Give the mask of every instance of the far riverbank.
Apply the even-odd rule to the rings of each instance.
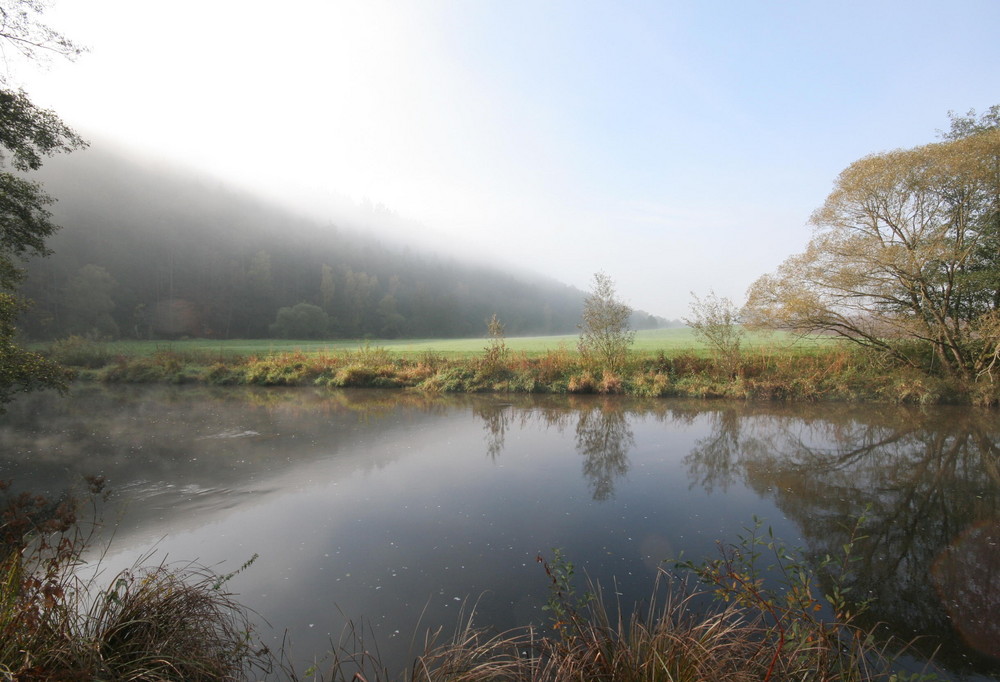
[[[535,339],[393,342],[389,345],[277,341],[216,342],[206,341],[103,343],[74,338],[54,343],[46,352],[74,372],[78,380],[112,383],[201,383],[214,385],[321,386],[333,388],[400,388],[434,392],[593,394],[626,395],[638,397],[723,398],[750,401],[827,401],[1000,406],[1000,384],[984,376],[972,382],[896,364],[843,343],[823,339],[792,343],[786,337],[756,340],[737,356],[724,358],[692,343],[686,330],[661,330],[649,338],[641,338],[622,366],[611,369],[580,355],[571,344],[573,337],[542,337]]]

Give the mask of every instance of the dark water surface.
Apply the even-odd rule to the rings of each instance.
[[[197,561],[228,573],[257,552],[259,559],[229,586],[272,624],[277,642],[286,628],[300,671],[339,638],[348,618],[371,627],[386,661],[405,662],[417,627],[453,626],[466,599],[478,602],[476,623],[503,628],[546,621],[547,581],[535,557],[559,546],[580,571],[618,592],[624,605],[649,597],[656,570],[668,557],[716,557],[718,541],[732,542],[759,516],[790,546],[801,546],[809,557],[838,553],[852,522],[868,508],[854,591],[874,598],[870,615],[904,637],[928,635],[921,645],[959,678],[1000,680],[1000,414],[957,407],[924,409],[867,405],[760,405],[589,397],[467,396],[432,397],[398,391],[339,391],[83,386],[67,397],[25,395],[0,418],[0,479],[14,479],[17,488],[57,493],[86,473],[106,475],[122,507],[104,568],[111,573],[154,549],[155,561]]]

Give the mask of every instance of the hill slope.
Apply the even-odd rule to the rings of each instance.
[[[572,333],[580,318],[583,292],[541,277],[516,276],[496,268],[465,263],[333,224],[323,225],[209,179],[132,160],[106,150],[93,149],[49,161],[39,179],[57,200],[52,212],[63,229],[49,242],[54,255],[30,262],[23,293],[35,301],[20,327],[33,338],[51,338],[72,334],[150,338],[200,337],[253,338],[275,335],[362,337],[452,337],[484,335],[486,318],[496,312],[510,334]],[[644,314],[645,327],[655,322]]]

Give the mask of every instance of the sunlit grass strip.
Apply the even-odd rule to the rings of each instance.
[[[465,339],[389,339],[287,340],[283,339],[225,340],[191,339],[168,341],[143,341],[127,340],[90,344],[91,347],[100,347],[103,355],[149,356],[159,352],[172,352],[182,356],[211,358],[288,353],[324,354],[354,351],[365,346],[384,348],[399,356],[418,355],[430,352],[451,358],[473,356],[481,353],[488,340],[485,336]],[[690,352],[696,354],[708,354],[708,348],[687,328],[637,331],[633,351],[642,354]],[[754,332],[747,335],[745,345],[748,349],[769,347],[806,352],[816,348],[823,348],[836,343],[831,337],[798,337],[785,332],[763,333]],[[578,339],[577,334],[505,338],[508,350],[534,355],[562,349],[576,351]],[[48,348],[48,344],[35,344],[38,349]]]

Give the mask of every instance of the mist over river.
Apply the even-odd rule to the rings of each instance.
[[[936,659],[958,679],[1000,678],[1000,415],[962,407],[915,408],[877,405],[696,402],[591,396],[428,395],[403,391],[81,385],[67,397],[37,393],[19,398],[0,419],[0,478],[14,480],[14,488],[58,495],[86,474],[106,475],[112,491],[98,548],[111,544],[100,565],[109,576],[152,551],[154,562],[198,562],[226,574],[257,553],[259,558],[228,585],[269,624],[261,624],[270,645],[285,640],[300,671],[339,640],[349,619],[369,630],[386,662],[395,669],[420,649],[425,628],[453,627],[474,602],[476,624],[504,629],[529,623],[547,625],[548,579],[535,557],[551,557],[555,547],[626,606],[649,599],[657,570],[670,558],[715,558],[719,542],[734,542],[760,516],[787,545],[801,547],[808,560],[839,552],[855,520],[864,513],[856,567],[848,579],[855,595],[873,598],[868,616],[904,638],[925,634],[917,648],[924,656],[939,647]]]

